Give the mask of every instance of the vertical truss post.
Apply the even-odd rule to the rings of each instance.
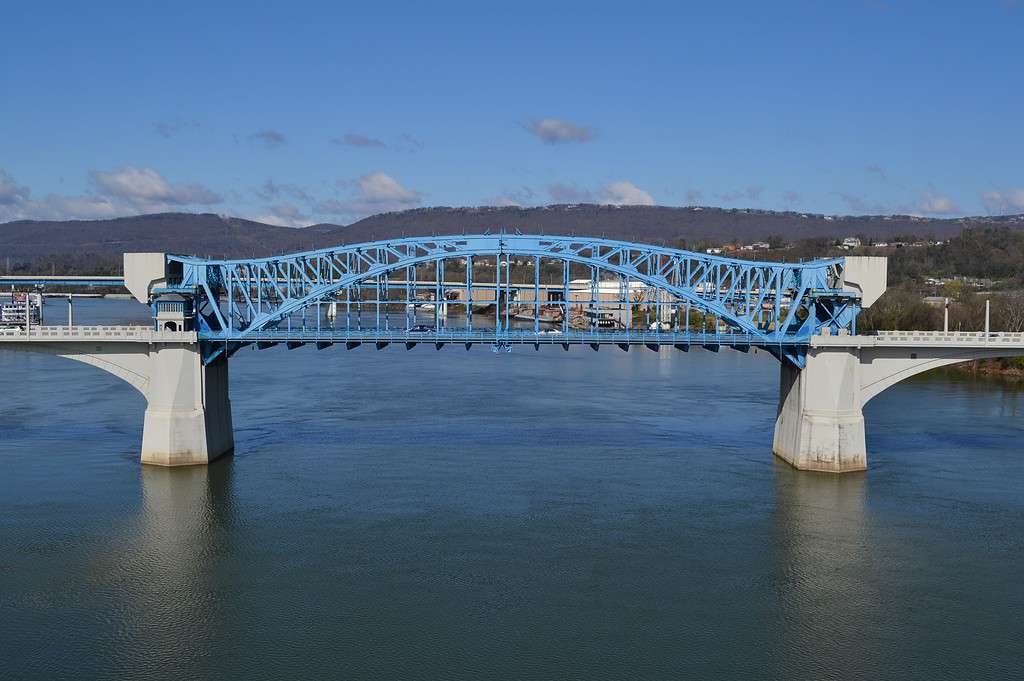
[[[505,336],[508,337],[510,326],[510,313],[511,291],[511,280],[512,266],[511,253],[505,253],[506,266],[505,285],[506,286],[505,295]]]
[[[624,280],[625,291],[624,298],[626,306],[626,332],[627,338],[631,335],[632,331],[633,308],[632,293],[632,289],[630,277],[627,275]]]
[[[535,303],[534,326],[534,333],[536,336],[539,332],[540,293],[540,257],[536,255],[535,260],[534,295]]]
[[[570,313],[569,308],[569,261],[563,258],[563,334],[568,334]]]
[[[467,263],[466,268],[466,286],[467,290],[466,297],[466,317],[467,333],[471,333],[472,329],[472,319],[473,289],[472,285],[473,279],[473,255],[468,255],[466,259]]]

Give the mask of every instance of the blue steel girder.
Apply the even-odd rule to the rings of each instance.
[[[378,291],[388,288],[387,274],[431,263],[441,272],[445,259],[528,257],[539,265],[542,260],[581,264],[590,268],[594,282],[599,280],[602,272],[664,292],[677,302],[715,316],[730,326],[768,342],[801,343],[824,326],[852,328],[860,302],[841,289],[843,259],[818,260],[801,263],[755,262],[650,245],[602,239],[558,236],[486,235],[426,237],[371,242],[267,258],[232,260],[214,260],[175,255],[167,258],[181,264],[182,278],[175,291],[192,290],[202,322],[201,335],[206,340],[246,341],[341,292],[376,283]],[[503,293],[499,264],[497,282],[471,282],[468,267],[465,286],[492,287]],[[226,306],[221,305],[222,294],[226,294]]]

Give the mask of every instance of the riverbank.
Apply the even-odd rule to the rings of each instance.
[[[980,376],[995,377],[1011,381],[1024,381],[1024,357],[1012,357],[1010,358],[1001,358],[976,360],[950,366],[949,370],[956,373]]]

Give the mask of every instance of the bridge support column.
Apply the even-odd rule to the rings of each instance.
[[[231,410],[228,392],[228,361],[223,356],[204,367],[197,344],[168,344],[155,347],[150,354],[150,376],[146,392],[148,403],[145,415],[141,459],[142,463],[166,466],[206,464],[234,448]]]
[[[833,472],[848,472],[865,470],[867,461],[860,381],[860,349],[841,347],[833,348],[811,347],[806,357],[806,365],[802,370],[783,362],[781,370],[779,405],[773,444],[774,453],[797,469]]]

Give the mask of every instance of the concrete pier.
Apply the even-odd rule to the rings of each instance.
[[[209,365],[203,366],[197,345],[163,345],[150,354],[150,378],[148,387],[141,456],[142,463],[165,466],[204,465],[234,449],[232,420],[228,386],[228,361],[222,356]]]
[[[923,332],[919,331],[884,331],[871,335],[821,335],[812,337],[806,356],[806,366],[801,369],[784,362],[780,370],[780,393],[773,445],[774,454],[798,469],[841,473],[864,470],[867,464],[863,407],[878,394],[901,381],[922,372],[971,360],[1024,355],[1024,333]]]
[[[859,353],[849,348],[810,348],[805,368],[799,369],[787,363],[781,364],[779,405],[773,444],[774,453],[797,469],[833,472],[852,472],[866,469],[867,459],[859,366]]]

